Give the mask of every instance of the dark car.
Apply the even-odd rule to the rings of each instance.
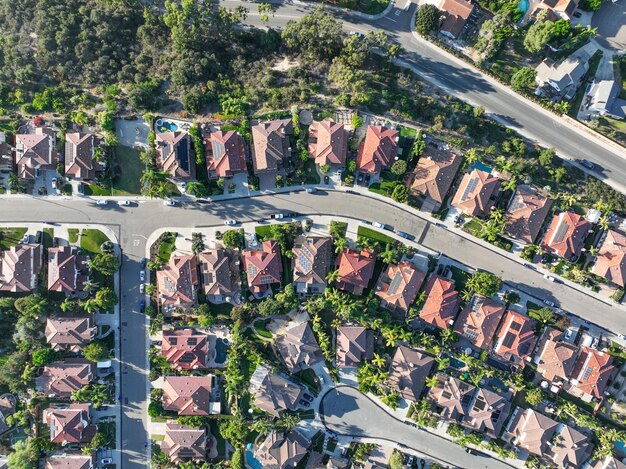
[[[594,163],[593,163],[588,160],[584,159],[580,161],[580,164],[589,169],[594,169],[595,166]]]
[[[349,189],[346,189],[345,192],[351,194],[357,194],[357,192],[353,190]]]
[[[141,262],[141,266],[144,267],[145,267],[147,263],[147,259],[146,258],[142,258]]]
[[[442,223],[438,222],[434,224],[438,227],[445,228],[446,228],[446,225]]]
[[[307,401],[303,399],[300,399],[299,404],[305,407],[310,407],[310,402]]]
[[[405,232],[401,231],[396,231],[396,234],[401,237],[405,239],[411,240],[411,241],[415,239],[415,236]]]
[[[314,397],[311,395],[307,393],[304,393],[303,395],[304,399],[305,399],[310,402],[314,400]]]
[[[489,457],[488,455],[484,453],[479,451],[472,448],[466,448],[465,451],[469,454],[477,456],[485,457]]]

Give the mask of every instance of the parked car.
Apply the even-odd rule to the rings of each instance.
[[[281,213],[279,213],[272,215],[271,218],[276,219],[281,219],[285,218],[285,214]]]
[[[547,305],[551,307],[555,307],[556,306],[555,303],[549,300],[546,299],[542,301]]]
[[[303,399],[300,399],[299,404],[305,407],[310,407],[310,402],[307,401]]]
[[[101,464],[104,465],[112,464],[113,463],[113,459],[111,458],[105,458],[101,459]]]
[[[580,164],[589,169],[594,169],[595,166],[594,163],[593,163],[588,160],[584,159],[580,161]]]
[[[438,222],[434,224],[438,227],[445,228],[446,228],[446,225],[442,223]]]
[[[405,232],[401,231],[396,231],[396,234],[401,237],[405,239],[411,240],[411,241],[415,239],[415,236]]]
[[[164,206],[176,206],[176,202],[172,200],[165,200],[163,203]]]
[[[57,189],[57,179],[55,178],[53,178],[51,182],[51,185],[52,189]]]
[[[145,258],[142,258],[141,262],[141,266],[144,267],[146,266],[147,262],[147,258],[143,257]]]
[[[96,205],[106,205],[108,204],[108,200],[104,199],[99,199],[101,200],[97,200]]]
[[[307,188],[306,191],[307,193],[312,194],[317,192],[318,191],[317,188]]]
[[[25,244],[29,243],[30,239],[30,235],[26,234],[23,237],[21,242]]]
[[[375,221],[371,223],[373,226],[381,229],[385,229],[385,224],[383,224]]]
[[[140,279],[142,282],[145,281],[145,270],[141,270],[140,273]]]
[[[303,396],[308,402],[309,400],[309,402],[314,400],[314,397],[311,395],[307,393],[304,393]]]
[[[181,192],[185,193],[186,191],[187,186],[186,182],[182,182],[180,188],[181,186]]]
[[[139,290],[141,294],[143,294],[145,290],[145,284],[143,283],[141,283],[139,287]]]
[[[236,225],[237,223],[237,221],[235,220],[227,220],[223,223],[225,223],[225,225]]]
[[[547,280],[552,281],[550,282],[554,282],[556,281],[555,277],[552,276],[547,274],[544,274],[543,277]]]
[[[568,340],[572,337],[573,333],[572,329],[567,329],[564,336],[566,340]]]
[[[128,200],[122,200],[118,202],[118,205],[123,206],[130,206],[131,204],[132,203]]]
[[[345,192],[351,194],[359,194],[355,191],[350,189],[346,189]]]

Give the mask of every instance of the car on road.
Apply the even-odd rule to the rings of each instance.
[[[318,191],[317,188],[307,188],[306,191],[307,193],[312,194],[317,192]]]
[[[142,282],[145,281],[145,270],[141,270],[140,273],[140,279]]]
[[[589,169],[594,169],[595,166],[594,163],[593,163],[588,160],[584,159],[580,161],[580,163],[581,165]]]
[[[145,258],[142,258],[141,262],[141,266],[144,267],[146,266],[147,262],[147,258],[143,257]]]
[[[483,457],[487,456],[486,453],[483,453],[477,450],[468,447],[464,450],[469,454],[477,456],[483,456]]]
[[[132,203],[128,200],[120,200],[119,202],[118,200],[118,205],[123,206],[130,206],[131,204]]]
[[[211,200],[205,199],[196,199],[196,202],[200,204],[211,204],[212,202]]]
[[[397,230],[396,233],[397,235],[405,239],[407,239],[413,241],[415,238],[415,236],[405,232]]]
[[[373,226],[381,229],[385,229],[385,224],[383,224],[375,221],[371,223]]]
[[[114,463],[112,458],[104,458],[100,461],[102,465],[106,465]]]
[[[164,206],[176,206],[176,202],[172,200],[165,200],[163,203]]]
[[[555,303],[549,300],[545,299],[543,301],[546,305],[551,307],[555,307],[556,305]]]
[[[556,280],[555,277],[552,276],[547,274],[544,274],[543,277],[547,280],[553,282],[557,281]]]
[[[96,205],[106,205],[108,204],[108,200],[104,199],[101,199],[96,201]]]
[[[272,215],[271,218],[276,219],[281,219],[285,218],[285,214],[281,213],[279,213]]]
[[[141,313],[143,313],[145,309],[145,300],[142,300],[138,302],[138,305]]]
[[[139,290],[141,294],[143,294],[145,290],[145,284],[143,283],[141,283],[139,287]]]
[[[237,221],[235,220],[227,220],[223,223],[226,225],[236,225],[237,223]]]
[[[304,393],[303,395],[304,399],[305,399],[310,402],[314,400],[314,397],[311,395],[307,393]]]
[[[345,192],[351,194],[357,194],[359,193],[355,191],[350,189],[346,189]]]

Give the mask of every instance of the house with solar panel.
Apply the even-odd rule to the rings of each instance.
[[[307,295],[323,293],[327,284],[326,277],[329,271],[332,260],[332,238],[328,237],[306,236],[300,236],[295,241],[293,251],[293,284],[298,295],[302,297]]]
[[[262,250],[246,251],[243,254],[245,271],[247,276],[248,286],[250,290],[256,297],[261,298],[270,293],[272,284],[281,284],[283,269],[280,248],[277,242],[273,240],[268,240],[262,243]]]
[[[160,170],[166,172],[172,180],[186,180],[195,179],[196,175],[195,162],[191,149],[191,139],[188,133],[181,131],[158,133],[157,132],[155,142],[157,157],[157,165]]]
[[[497,333],[496,340],[493,350],[496,357],[502,361],[508,362],[518,367],[524,368],[525,364],[529,360],[538,339],[535,330],[536,321],[530,317],[514,311],[508,310],[503,320]]]
[[[245,147],[243,137],[235,131],[217,131],[204,138],[204,143],[206,151],[206,161],[209,178],[213,179],[233,177],[236,174],[247,172]]]
[[[465,174],[453,198],[452,205],[468,216],[477,217],[488,216],[497,201],[501,186],[500,179],[483,170],[474,169],[469,173]]]

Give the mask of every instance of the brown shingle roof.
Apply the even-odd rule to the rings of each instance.
[[[192,157],[191,150],[191,140],[188,133],[180,131],[172,132],[157,133],[155,143],[157,154],[157,164],[162,171],[167,172],[169,176],[175,179],[191,179],[195,178],[195,161]]]
[[[626,238],[623,234],[613,230],[609,230],[605,239],[598,253],[595,264],[592,269],[592,273],[600,276],[619,286],[624,286],[626,282]]]
[[[58,397],[70,397],[72,392],[80,389],[90,383],[94,379],[95,365],[83,358],[68,358],[61,362],[55,362],[45,366],[41,376],[36,379],[36,387],[37,391],[47,396],[52,395]]]
[[[346,160],[348,133],[342,124],[336,123],[329,119],[325,119],[322,121],[314,121],[309,128],[309,153],[310,157],[315,159],[315,163],[319,165],[344,166]]]
[[[294,431],[285,436],[273,430],[255,451],[254,456],[261,464],[264,469],[294,469],[307,453],[308,442],[298,433]]]
[[[285,119],[261,123],[251,127],[253,145],[252,148],[252,157],[254,170],[255,174],[266,172],[274,172],[281,166],[284,160],[290,156],[290,151],[288,135],[293,132],[293,125],[291,119]]]
[[[336,285],[339,289],[360,295],[367,286],[372,277],[374,270],[376,258],[373,252],[365,248],[360,252],[349,249],[346,249],[338,255],[337,263],[339,275]]]
[[[539,361],[537,367],[537,372],[542,375],[545,380],[552,381],[559,379],[568,379],[573,369],[575,364],[580,350],[577,346],[563,341],[563,333],[553,328],[548,328],[545,333],[543,344],[540,348],[538,355]]]
[[[465,214],[471,216],[479,216],[488,214],[493,205],[501,186],[500,180],[486,172],[481,170],[474,169],[473,171],[465,174],[452,201],[452,205],[458,208]]]
[[[398,311],[406,314],[410,306],[415,300],[419,290],[426,276],[425,272],[415,269],[409,262],[402,262],[398,264],[389,264],[386,271],[379,278],[376,288],[376,295],[381,298],[381,305],[385,308],[394,311]]]
[[[255,371],[251,378],[250,391],[253,396],[255,406],[272,415],[278,417],[288,410],[293,411],[298,407],[298,403],[304,391],[302,387],[280,375],[272,372],[265,366],[261,365]]]
[[[344,326],[337,329],[336,338],[336,358],[337,366],[341,368],[346,367],[354,367],[360,365],[363,361],[372,359],[374,351],[374,339],[372,331],[360,326]]]
[[[528,186],[518,186],[510,202],[506,213],[507,223],[505,230],[506,234],[512,237],[527,243],[533,243],[538,235],[547,216],[551,205],[551,199],[538,195],[533,189]]]
[[[541,457],[547,450],[548,443],[557,431],[559,423],[544,415],[532,409],[520,410],[510,424],[510,431],[513,437],[513,444],[523,449],[536,456]]]
[[[432,325],[445,329],[450,328],[450,323],[456,316],[459,306],[460,300],[458,292],[454,288],[454,282],[433,274],[429,279],[425,288],[426,300],[420,313],[420,318],[424,321]]]
[[[495,353],[506,360],[513,361],[519,365],[523,365],[526,358],[530,356],[537,340],[534,329],[536,322],[534,319],[511,310],[508,310],[502,322],[497,335],[497,340],[494,349]]]
[[[571,211],[567,211],[554,216],[542,242],[542,247],[547,250],[569,260],[573,260],[579,256],[584,245],[585,240],[591,227],[591,223],[581,216]]]
[[[84,443],[90,442],[97,430],[96,425],[92,424],[90,412],[91,408],[91,404],[83,404],[75,403],[68,406],[57,408],[48,408],[43,411],[43,422],[50,427],[50,441],[57,444]]]
[[[197,289],[199,285],[197,264],[194,256],[189,255],[185,256],[172,256],[164,269],[157,271],[156,278],[159,300],[165,311],[166,315],[171,314],[173,310],[177,308],[184,309],[190,309],[197,306]]]
[[[95,335],[96,331],[95,327],[93,326],[89,317],[80,318],[68,317],[59,317],[57,318],[48,318],[46,322],[45,334],[46,340],[55,350],[65,350],[77,352],[79,351],[92,340]]]
[[[181,425],[174,422],[167,422],[165,425],[165,437],[161,445],[161,450],[166,453],[172,462],[176,464],[186,461],[200,462],[205,461],[208,447],[208,442],[206,430],[185,425]]]
[[[221,297],[223,301],[228,297],[232,297],[241,291],[241,283],[239,255],[237,252],[223,249],[214,249],[216,250],[206,251],[199,254],[198,258],[200,266],[201,282],[205,293],[207,297]]]
[[[496,330],[505,310],[505,305],[491,299],[478,296],[474,296],[472,300],[466,304],[455,323],[454,329],[456,333],[465,338],[476,347],[486,350],[491,346]]]
[[[290,372],[294,373],[323,361],[323,355],[314,334],[307,322],[302,322],[292,324],[284,330],[284,334],[276,339],[276,345],[277,349]]]
[[[267,290],[271,284],[281,283],[282,267],[280,248],[277,242],[273,240],[263,241],[262,250],[246,251],[243,253],[244,265],[247,276],[248,285],[254,292],[261,292]]]
[[[409,188],[412,193],[425,196],[438,204],[442,203],[446,196],[463,161],[462,157],[448,150],[435,150],[428,145],[424,154],[419,160],[415,170],[411,173],[408,184]]]
[[[8,250],[0,253],[0,291],[23,293],[34,290],[37,286],[42,263],[42,252],[40,244],[19,244],[12,247]]]
[[[547,457],[553,461],[558,467],[567,468],[578,468],[582,467],[584,463],[589,461],[593,448],[587,436],[567,425],[564,425],[560,428],[559,437],[550,447],[547,453]]]
[[[222,178],[228,177],[247,171],[245,150],[243,137],[236,132],[237,131],[220,131],[212,132],[209,136],[205,137],[204,142],[207,154],[206,162],[209,175],[213,173]]]
[[[437,373],[437,386],[430,389],[427,398],[436,405],[439,409],[441,417],[448,420],[458,420],[468,413],[473,394],[476,388],[472,385],[443,373]]]
[[[391,362],[388,377],[389,385],[393,388],[405,399],[411,401],[416,401],[420,398],[425,386],[425,380],[430,375],[434,362],[434,358],[423,353],[403,345],[400,345],[397,349]]]
[[[180,415],[209,415],[211,413],[211,405],[214,401],[212,400],[213,376],[210,375],[206,376],[168,376],[164,377],[163,388],[163,406],[164,410],[177,412]]]
[[[612,363],[612,356],[607,353],[595,350],[587,347],[583,347],[582,352],[578,358],[571,375],[571,382],[581,393],[590,395],[601,400],[608,383],[616,373],[617,369]]]
[[[44,469],[92,469],[96,467],[93,456],[73,454],[61,454],[59,455],[52,455],[47,457],[45,461]]]
[[[477,387],[467,413],[463,421],[463,426],[477,432],[486,434],[493,438],[498,437],[510,413],[511,403],[504,397],[489,390]]]
[[[55,149],[55,134],[52,129],[39,127],[35,129],[35,134],[19,134],[15,135],[15,159],[18,170],[19,177],[29,179],[34,179],[36,174],[36,169],[55,169],[56,164],[59,160],[59,156]]]
[[[474,6],[469,2],[465,0],[442,0],[438,7],[438,9],[444,12],[445,16],[443,23],[440,29],[440,32],[447,33],[456,39],[462,31],[473,10]]]
[[[314,293],[323,291],[326,285],[326,277],[330,268],[332,253],[332,238],[328,237],[305,236],[301,236],[296,239],[293,251],[293,282],[298,293]],[[318,288],[316,292],[310,291],[312,287]]]
[[[94,179],[96,176],[96,172],[103,168],[94,160],[95,149],[100,143],[99,139],[92,133],[80,133],[74,132],[65,134],[65,175],[81,179]]]
[[[379,172],[390,165],[396,156],[397,146],[396,140],[398,136],[398,131],[378,126],[368,126],[365,139],[360,143],[356,162],[358,171],[371,174]]]
[[[76,247],[66,246],[61,246],[54,248],[48,248],[48,290],[58,292],[62,292],[68,295],[82,291],[89,278],[89,269],[87,256],[80,254]]]
[[[199,368],[206,368],[207,364],[208,343],[206,335],[199,333],[192,329],[184,329],[180,330],[162,330],[162,336],[161,353],[172,366],[176,370],[189,370]]]

